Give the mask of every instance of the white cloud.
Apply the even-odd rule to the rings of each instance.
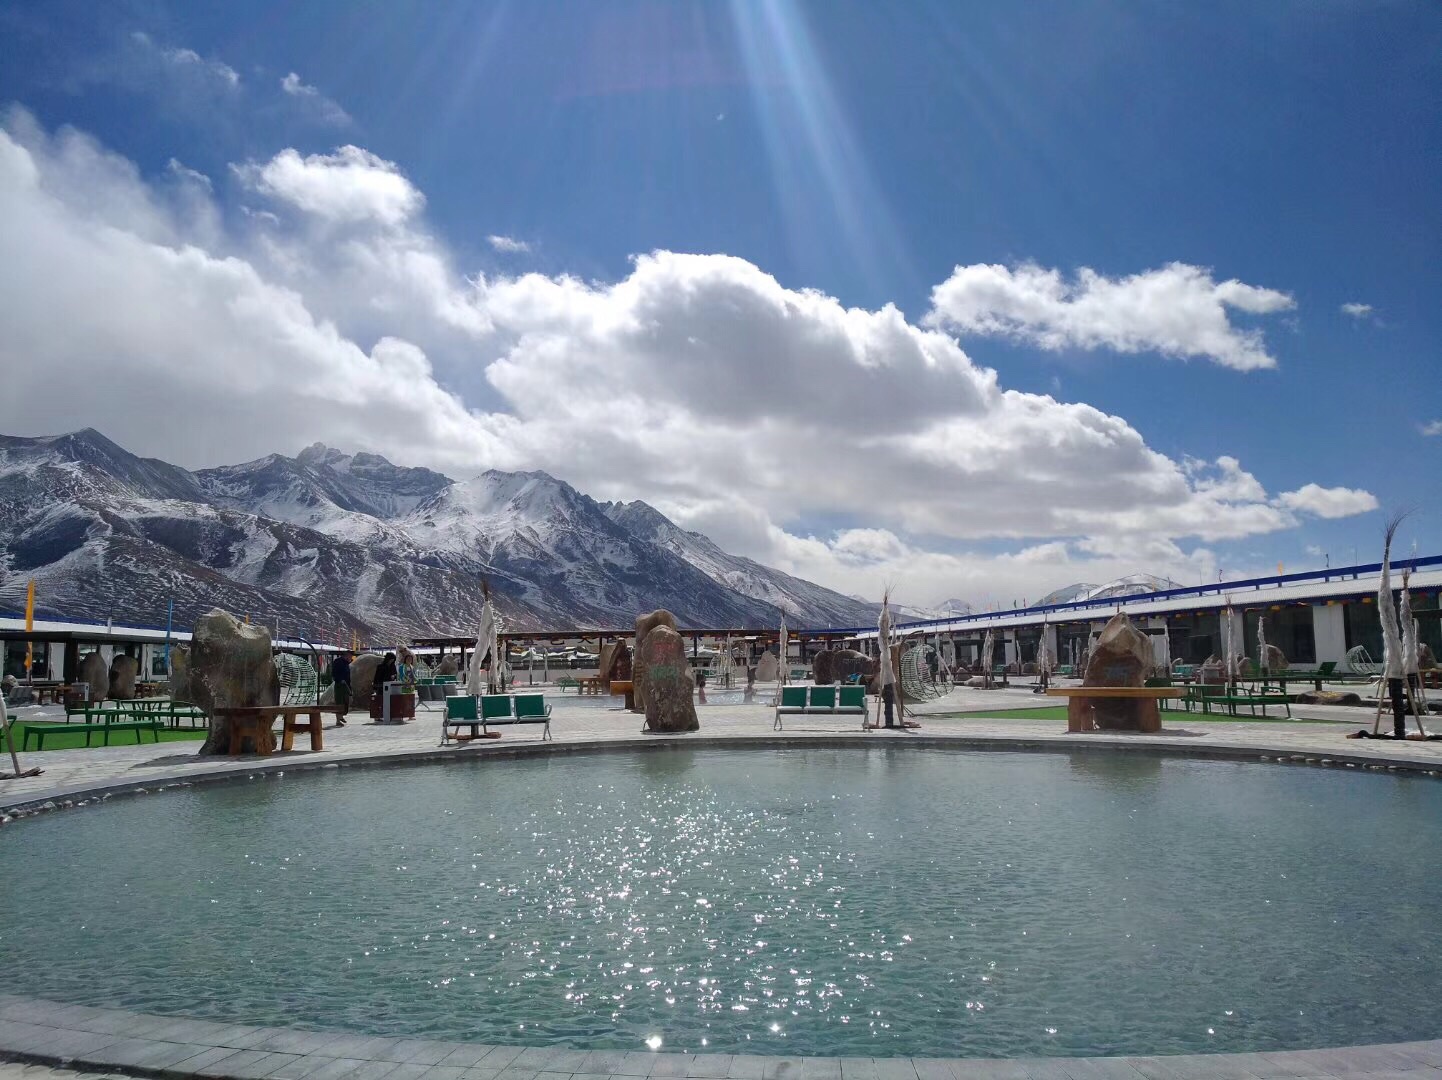
[[[241,181],[255,190],[325,220],[338,223],[375,222],[388,226],[399,226],[423,208],[424,196],[413,186],[396,165],[358,147],[346,144],[330,155],[316,154],[303,157],[293,149],[285,149],[263,164],[252,162],[233,167]]]
[[[1342,487],[1324,488],[1314,483],[1309,483],[1296,490],[1280,494],[1277,500],[1278,504],[1289,509],[1302,511],[1327,519],[1347,517],[1378,509],[1377,499],[1370,492]]]
[[[1173,357],[1204,357],[1229,368],[1243,371],[1276,367],[1259,330],[1239,328],[1231,323],[1231,310],[1253,315],[1273,314],[1295,307],[1289,294],[1232,280],[1216,282],[1204,268],[1177,263],[1117,280],[1083,267],[1070,283],[1058,271],[1027,263],[1015,267],[981,264],[956,267],[949,279],[934,288],[926,324],[963,333],[1009,337],[1051,350],[1108,348],[1127,353],[1154,352]]]
[[[1442,420],[1435,420],[1418,425],[1422,435],[1429,437],[1442,436]]]
[[[1348,302],[1340,305],[1340,311],[1345,314],[1355,319],[1363,319],[1373,314],[1374,309],[1373,305],[1359,302]]]
[[[483,467],[548,469],[598,498],[644,498],[729,548],[855,594],[898,582],[916,603],[995,590],[1032,596],[1064,583],[1148,569],[1184,580],[1205,575],[1213,557],[1205,544],[1293,527],[1307,514],[1335,516],[1375,506],[1367,493],[1308,485],[1275,498],[1234,458],[1177,461],[1152,449],[1126,420],[1084,404],[1006,389],[940,328],[911,325],[897,308],[852,309],[819,292],[790,289],[742,258],[657,252],[639,258],[620,281],[590,283],[538,274],[467,279],[423,221],[424,198],[395,165],[354,146],[304,158],[294,149],[236,167],[243,182],[287,212],[254,211],[220,226],[208,189],[181,167],[149,184],[133,165],[75,132],[43,133],[25,113],[11,113],[0,136],[0,361],[11,374],[0,403],[0,430],[41,434],[98,423],[131,449],[191,465],[237,461],[318,439],[460,474]],[[116,386],[150,388],[115,410]],[[797,523],[834,522],[821,536]],[[474,378],[463,399],[446,389]]]
[[[233,91],[241,87],[241,76],[227,64],[217,59],[206,59],[190,48],[162,46],[144,32],[136,31],[131,34],[131,40],[138,49],[174,70],[189,76],[193,76],[229,91]]]
[[[171,239],[150,220],[157,207],[106,189],[93,192],[113,220],[97,223],[66,199],[75,184],[55,181],[78,156],[68,145],[73,135],[27,147],[0,131],[0,355],[9,388],[0,409],[2,430],[40,433],[98,423],[137,451],[214,462],[256,454],[255,432],[321,432],[359,446],[378,440],[400,457],[473,462],[494,456],[493,437],[460,402],[437,386],[423,353],[401,340],[383,339],[367,352],[307,311],[303,297],[265,281],[249,263]],[[127,407],[116,409],[117,393],[125,396]]]
[[[281,78],[280,85],[283,93],[297,100],[320,122],[339,127],[349,126],[353,121],[347,112],[337,103],[319,91],[316,87],[304,83],[296,72],[291,72]]]
[[[486,237],[487,241],[494,250],[503,253],[524,253],[531,251],[530,244],[524,241],[503,235],[492,234]]]

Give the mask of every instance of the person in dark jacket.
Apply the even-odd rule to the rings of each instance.
[[[351,703],[352,697],[351,672],[351,655],[347,652],[341,652],[332,661],[330,671],[334,693],[334,699],[338,715],[337,726],[344,726]]]
[[[387,652],[382,661],[376,668],[373,684],[373,693],[377,695],[383,695],[386,682],[398,681],[399,675],[395,652]]]

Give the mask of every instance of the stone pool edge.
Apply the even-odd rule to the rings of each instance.
[[[230,1080],[632,1080],[655,1077],[719,1080],[1276,1080],[1308,1077],[1373,1078],[1432,1080],[1442,1075],[1442,1040],[1278,1052],[1074,1058],[983,1059],[791,1057],[627,1051],[579,1051],[560,1048],[508,1046],[265,1027],[161,1016],[0,994],[0,1060],[177,1080],[202,1077]]]
[[[306,772],[342,768],[403,767],[570,753],[621,752],[648,749],[810,746],[824,748],[894,746],[988,751],[1149,753],[1164,756],[1406,772],[1435,778],[1442,777],[1440,763],[1378,753],[1328,753],[1265,745],[1185,741],[1178,735],[1121,736],[1105,734],[1071,734],[909,733],[879,738],[876,732],[852,731],[780,733],[649,735],[540,742],[494,744],[354,753],[334,757],[303,752],[237,759],[214,758],[217,767],[188,771],[185,764],[158,769],[145,779],[84,783],[7,802],[0,791],[0,825],[42,813],[91,805],[119,796],[135,796],[198,785],[284,776],[287,771]]]

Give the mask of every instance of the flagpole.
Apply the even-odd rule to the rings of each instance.
[[[27,683],[33,683],[33,640],[30,636],[33,632],[35,596],[35,581],[32,577],[28,582],[25,616],[25,628],[27,636],[27,645],[25,665]],[[18,762],[16,766],[18,772]]]

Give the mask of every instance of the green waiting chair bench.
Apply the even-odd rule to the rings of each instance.
[[[863,685],[821,686],[804,686],[783,686],[776,707],[773,730],[783,730],[782,716],[786,714],[850,714],[865,717],[867,708],[866,701],[866,689]]]

